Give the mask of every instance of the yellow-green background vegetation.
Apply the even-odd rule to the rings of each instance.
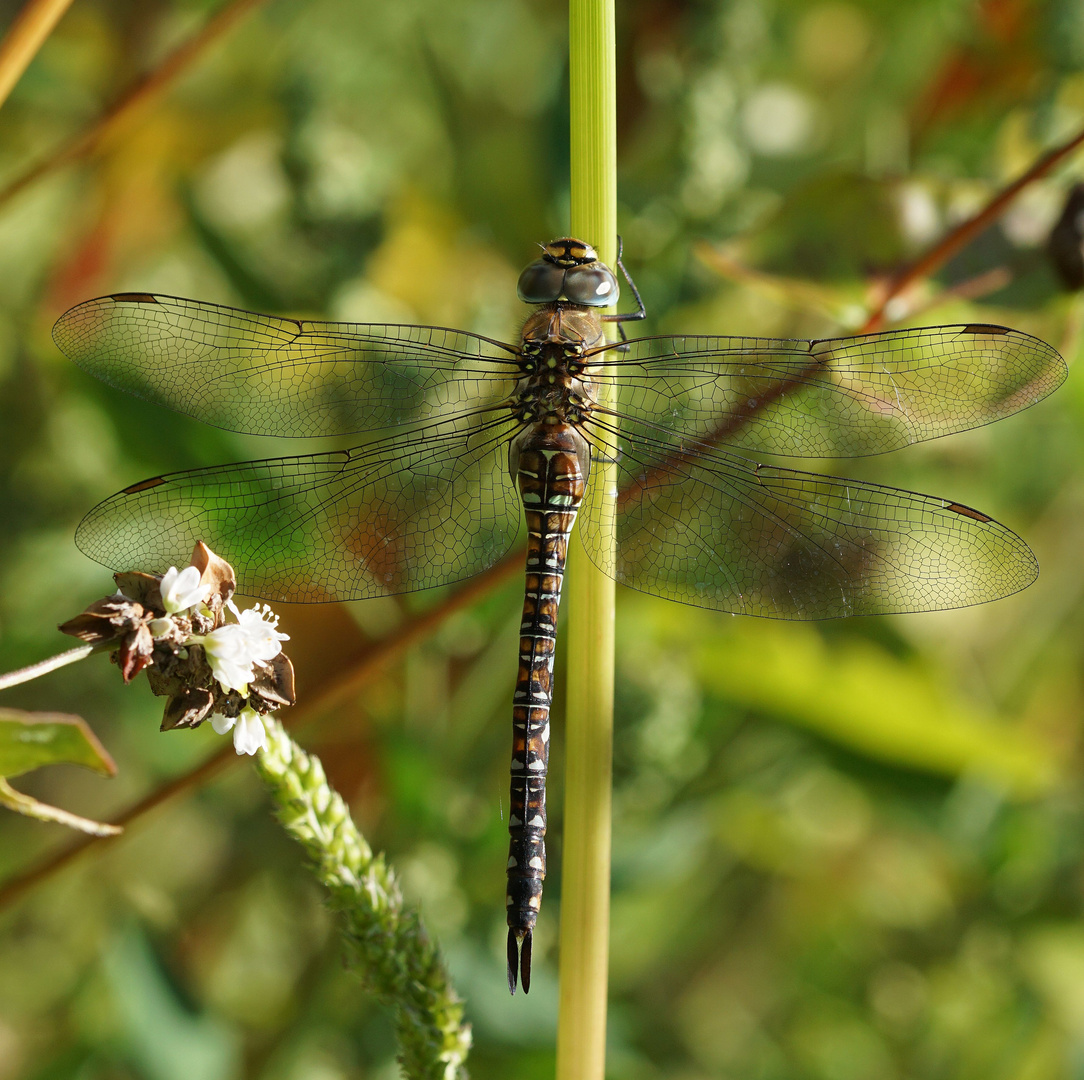
[[[833,470],[974,504],[1021,532],[1037,553],[1043,574],[1028,592],[984,608],[934,614],[794,625],[712,614],[619,589],[610,1076],[686,1080],[1058,1080],[1084,1071],[1084,802],[1080,794],[1084,645],[1084,401],[1075,372],[1055,398],[998,425]],[[0,206],[0,670],[29,663],[68,645],[53,626],[112,588],[109,575],[75,550],[72,530],[91,503],[138,479],[175,468],[291,452],[295,446],[215,431],[107,389],[69,364],[50,343],[49,326],[71,303],[113,290],[157,291],[312,317],[450,325],[508,339],[524,314],[514,284],[535,243],[567,230],[568,139],[565,9],[541,0],[272,0],[249,14],[90,155],[45,177]],[[628,264],[650,310],[648,330],[811,337],[856,328],[866,315],[870,281],[920,252],[1084,122],[1084,10],[1077,0],[637,0],[619,4],[620,222]],[[341,947],[297,850],[270,817],[264,792],[246,760],[185,791],[4,906],[0,916],[0,1080],[393,1077],[391,1025],[340,964]],[[552,1076],[560,883],[562,710],[556,710],[550,865],[531,996],[508,999],[503,970],[507,765],[520,585],[508,577],[376,671],[346,703],[296,732],[320,756],[373,846],[386,851],[443,948],[475,1028],[475,1078]],[[212,5],[194,0],[77,0],[0,113],[0,178],[14,178],[86,125],[205,21]],[[998,321],[1041,336],[1075,359],[1084,307],[1058,286],[1044,238],[1084,166],[1084,154],[1028,188],[1004,217],[888,315],[911,323]],[[60,766],[15,781],[36,796],[106,821],[222,746],[212,731],[157,733],[162,705],[99,658],[4,694],[1,705],[78,713],[91,723],[119,765],[116,779]],[[368,647],[451,593],[284,612],[303,693],[337,685]],[[71,841],[69,832],[4,813],[0,820],[0,876],[12,878]]]

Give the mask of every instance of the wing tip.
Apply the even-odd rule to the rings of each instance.
[[[56,347],[68,358],[80,364],[87,353],[87,336],[93,338],[95,333],[100,330],[108,316],[103,309],[106,305],[127,304],[159,304],[159,298],[149,293],[137,292],[114,293],[81,302],[71,307],[60,316],[53,325],[51,336]]]

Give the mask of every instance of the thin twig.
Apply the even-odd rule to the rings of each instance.
[[[122,832],[121,827],[92,820],[40,801],[12,788],[5,778],[0,777],[0,805],[20,814],[45,822],[58,823],[93,837],[101,838],[114,836]]]
[[[0,45],[0,106],[4,103],[34,57],[71,4],[73,0],[28,0],[11,24]]]
[[[65,666],[79,661],[102,649],[102,645],[83,645],[34,664],[5,674],[0,675],[0,691],[24,683]]]
[[[217,11],[199,31],[175,50],[155,69],[132,85],[90,126],[70,139],[0,191],[0,206],[4,205],[27,187],[66,164],[89,154],[133,113],[180,76],[207,48],[221,37],[245,14],[263,0],[233,0]]]
[[[845,306],[850,307],[854,304],[842,290],[768,273],[745,265],[729,251],[701,241],[695,248],[696,256],[710,269],[727,279],[756,290],[762,294],[797,310],[828,318],[838,323],[842,322],[841,313]],[[959,283],[944,288],[899,311],[893,310],[892,316],[885,315],[880,328],[885,329],[901,321],[956,299],[973,300],[1005,287],[1012,281],[1012,275],[1006,267],[998,266]]]
[[[998,193],[976,214],[956,226],[935,243],[922,255],[894,275],[884,287],[875,308],[857,333],[871,333],[881,328],[885,321],[885,310],[890,301],[919,280],[933,273],[997,220],[1024,188],[1048,173],[1084,143],[1084,129],[1078,134],[1038,159],[1028,170]]]
[[[889,327],[905,319],[909,319],[956,300],[976,300],[1007,287],[1014,280],[1011,272],[1006,266],[996,266],[975,276],[936,292],[891,318],[885,316],[884,327]]]
[[[292,731],[354,696],[376,675],[382,665],[424,638],[452,614],[466,607],[521,569],[524,551],[518,548],[488,570],[470,580],[444,601],[414,617],[374,644],[348,669],[305,703],[284,715],[284,722]],[[227,743],[200,764],[160,786],[119,814],[113,821],[117,826],[128,826],[173,798],[207,781],[220,770],[239,760],[231,744]],[[0,886],[0,909],[14,902],[31,889],[64,868],[98,841],[94,837],[79,837],[24,871],[14,875]]]

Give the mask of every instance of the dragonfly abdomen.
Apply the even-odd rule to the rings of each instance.
[[[529,991],[532,933],[539,911],[546,869],[546,804],[545,787],[549,747],[549,725],[557,618],[569,537],[587,484],[583,439],[571,425],[538,425],[528,430],[519,448],[516,478],[525,510],[528,533],[525,592],[520,641],[520,661],[513,703],[513,745],[511,765],[507,907],[509,988],[514,992],[518,973],[525,993]]]

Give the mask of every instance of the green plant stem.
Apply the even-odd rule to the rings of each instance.
[[[557,1080],[602,1080],[605,1071],[612,796],[612,743],[614,655],[614,582],[591,564],[581,544],[572,542],[568,569],[566,790],[564,811],[560,953],[560,990],[557,1059]],[[612,266],[616,256],[616,98],[613,0],[572,0],[570,7],[571,227],[573,235],[594,245],[603,261]],[[608,492],[616,491],[616,465],[596,459],[589,484]]]
[[[405,907],[395,875],[371,849],[355,826],[340,795],[329,786],[320,759],[303,751],[287,734],[277,718],[263,717],[268,739],[257,760],[258,770],[270,789],[284,827],[306,849],[318,878],[329,892],[331,906],[342,914],[344,934],[359,974],[371,992],[394,1012],[401,1069],[410,1080],[458,1080],[467,1076],[463,1068],[471,1042],[470,1027],[462,1022],[463,1007],[451,984],[437,950],[428,937],[416,914]]]
[[[81,646],[20,669],[0,675],[0,690],[27,682],[67,665],[81,661],[98,651],[102,651],[107,645],[112,647],[116,642]]]
[[[92,820],[51,805],[39,801],[11,787],[4,778],[0,777],[0,806],[29,817],[42,821],[60,824],[98,838],[112,837],[124,832],[121,827]]]

